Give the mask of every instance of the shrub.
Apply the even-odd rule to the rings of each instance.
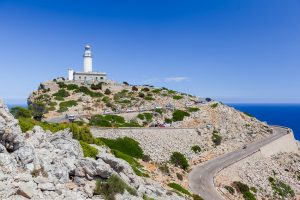
[[[80,92],[92,97],[102,97],[103,95],[102,93],[98,92],[94,92],[90,90],[86,87],[84,86],[80,86],[79,88],[74,91],[78,93]]]
[[[82,141],[80,141],[80,144],[83,151],[84,157],[90,157],[96,159],[96,155],[98,154],[98,150],[87,143]]]
[[[145,172],[144,171],[141,164],[135,159],[131,156],[114,149],[113,148],[112,152],[116,157],[124,160],[129,163],[129,164],[133,170],[136,175],[143,177],[149,177],[149,175]]]
[[[295,195],[295,193],[290,186],[285,183],[284,182],[277,179],[275,179],[271,177],[268,178],[268,179],[271,184],[273,190],[275,195],[277,195],[281,197],[281,198],[294,197]]]
[[[79,88],[78,85],[74,84],[69,84],[65,87],[67,87],[67,90],[75,90]]]
[[[125,190],[132,195],[136,196],[137,194],[136,190],[127,185],[118,175],[114,174],[110,176],[110,178],[105,181],[97,180],[96,182],[96,186],[94,190],[94,194],[97,195],[101,195],[107,200],[115,200],[115,195],[118,194],[122,194],[126,191]]]
[[[152,160],[151,159],[149,155],[144,155],[143,154],[142,159],[144,162],[148,162]]]
[[[133,86],[132,89],[132,91],[138,91],[138,88],[135,86]]]
[[[153,116],[153,114],[151,113],[144,113],[145,118],[148,122],[152,120]]]
[[[256,200],[255,196],[249,191],[248,191],[244,193],[243,192],[243,196],[245,200]]]
[[[145,118],[144,114],[138,114],[137,116],[140,120],[144,120]]]
[[[160,165],[159,165],[158,169],[165,174],[169,174],[170,172],[168,165],[165,163]]]
[[[142,88],[141,91],[145,92],[149,92],[151,90],[149,88],[145,87],[146,88]]]
[[[60,89],[59,91],[53,94],[53,96],[62,98],[70,96],[70,93],[64,89]]]
[[[92,84],[91,87],[92,90],[102,90],[102,84],[104,83],[99,83],[97,84]]]
[[[235,192],[234,188],[230,186],[227,185],[223,187],[229,192],[229,193],[233,195]]]
[[[59,106],[60,107],[58,111],[59,112],[63,112],[67,111],[69,107],[76,106],[78,105],[76,101],[72,100],[68,100],[70,101],[65,101],[60,103]]]
[[[94,139],[92,133],[91,135],[90,129],[86,126],[80,126],[74,123],[72,123],[69,127],[71,131],[73,134],[73,139],[74,139],[85,142],[90,144],[93,143],[97,144],[98,142],[94,141],[97,139]]]
[[[174,95],[173,98],[175,100],[179,100],[183,98],[182,96],[178,95]]]
[[[28,118],[22,118],[22,117],[18,119],[19,121],[19,125],[21,129],[21,130],[23,133],[28,131],[31,130],[32,130],[32,128],[36,125],[36,121],[34,119]]]
[[[178,173],[176,173],[177,178],[182,181],[183,179],[183,178],[182,174]]]
[[[211,108],[215,108],[218,107],[219,104],[217,103],[215,103],[211,105]]]
[[[120,126],[125,123],[125,119],[121,116],[115,115],[93,115],[90,121],[90,125],[103,127],[107,127]]]
[[[57,82],[57,83],[60,89],[61,88],[66,88],[68,86],[63,82]]]
[[[102,99],[102,101],[106,103],[110,101],[108,100],[110,100],[108,96],[104,96]]]
[[[255,193],[257,193],[257,189],[254,187],[250,187],[250,190]]]
[[[161,91],[161,89],[155,89],[151,91],[155,94],[159,94]]]
[[[217,134],[219,133],[214,131],[212,136],[212,140],[215,145],[217,146],[221,144],[222,138],[220,135]]]
[[[154,98],[150,96],[147,96],[143,98],[148,101],[151,101],[156,100]]]
[[[233,184],[240,193],[244,193],[248,191],[249,191],[250,187],[249,189],[249,186],[239,181],[235,181],[234,183],[233,181]]]
[[[165,119],[165,123],[171,124],[172,123],[172,119],[166,118]]]
[[[203,198],[198,195],[194,194],[192,195],[193,199],[194,200],[205,200]]]
[[[171,154],[171,160],[170,158],[171,163],[185,170],[189,167],[188,161],[187,160],[184,155],[179,152],[173,152],[172,156]]]
[[[129,83],[125,81],[122,83],[127,86],[129,85]]]
[[[172,121],[176,121],[174,122],[179,121],[181,121],[185,118],[183,117],[190,116],[190,114],[184,111],[180,110],[176,110],[173,112],[173,116]]]
[[[55,100],[60,101],[64,101],[64,98],[59,96],[58,96],[54,98]]]
[[[155,109],[155,112],[161,114],[163,113],[162,109]]]
[[[143,194],[143,200],[154,200],[156,199],[152,198],[149,197],[145,194]]]
[[[29,108],[30,108],[32,116],[33,116],[33,118],[40,121],[43,116],[43,114],[47,112],[46,106],[44,102],[37,101],[37,102],[32,103]]]
[[[174,189],[175,189],[175,190],[187,195],[191,196],[191,193],[187,190],[178,184],[173,182],[171,183],[169,183],[168,186]]]
[[[49,106],[53,107],[57,105],[57,103],[55,102],[49,102]]]
[[[244,114],[252,118],[255,117],[253,115],[247,112],[243,112]]]
[[[192,152],[193,150],[196,154],[197,153],[201,152],[201,147],[197,145],[193,146],[191,148]]]
[[[101,138],[101,141],[111,149],[114,149],[119,151],[123,153],[131,156],[137,158],[142,158],[143,156],[143,151],[139,145],[139,143],[133,139],[128,137],[123,137],[125,138],[118,138],[114,140],[113,139]]]
[[[31,118],[31,111],[25,108],[18,106],[11,108],[10,113],[11,111],[11,113],[16,119],[21,118]]]
[[[112,92],[108,89],[106,89],[104,93],[106,95],[110,95]]]
[[[145,96],[145,94],[141,92],[140,91],[139,96],[140,98],[144,98]]]
[[[200,110],[199,108],[195,107],[190,107],[189,109],[188,107],[188,112],[196,112]]]

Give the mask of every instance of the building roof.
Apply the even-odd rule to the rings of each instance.
[[[74,74],[79,75],[86,75],[93,76],[97,76],[101,75],[102,76],[106,76],[107,74],[103,72],[74,72]]]

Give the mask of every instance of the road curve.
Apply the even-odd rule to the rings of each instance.
[[[250,144],[248,144],[246,149],[239,149],[229,153],[220,156],[212,160],[208,161],[202,165],[195,167],[189,174],[188,178],[189,182],[189,186],[191,190],[194,194],[198,194],[206,200],[224,200],[224,198],[219,195],[214,185],[214,177],[218,172],[232,164],[242,159],[247,157],[257,151],[262,147],[271,142],[289,133],[287,128],[283,127],[273,126],[273,134],[270,136]]]

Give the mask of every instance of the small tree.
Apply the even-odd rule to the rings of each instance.
[[[43,115],[43,114],[47,112],[46,105],[42,102],[35,102],[31,105],[30,109],[31,108],[33,118],[39,121],[42,119]]]
[[[214,131],[212,136],[212,140],[215,145],[217,146],[221,144],[222,138],[219,134],[218,136],[218,132]]]
[[[14,107],[13,107],[10,111],[15,118],[17,118],[17,119],[22,117],[23,118],[31,118],[31,111],[25,108],[18,106]]]
[[[132,89],[132,91],[138,91],[138,88],[135,86],[133,86]]]
[[[129,85],[129,83],[125,81],[122,83],[127,86]]]

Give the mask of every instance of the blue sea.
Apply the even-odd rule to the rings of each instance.
[[[249,113],[254,116],[258,119],[262,121],[266,122],[269,124],[286,126],[292,129],[293,129],[296,140],[300,140],[300,104],[228,104],[228,105],[233,107],[240,111]],[[16,106],[27,107],[27,105],[25,104],[8,104],[9,109],[10,108]]]
[[[247,112],[256,117],[256,118],[269,124],[286,126],[292,129],[297,140],[300,140],[300,104],[229,104],[229,106],[231,106],[235,108],[240,111]]]

